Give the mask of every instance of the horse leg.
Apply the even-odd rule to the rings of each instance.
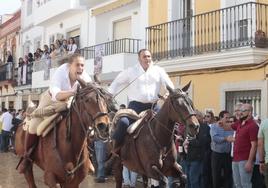
[[[182,167],[176,162],[175,161],[173,168],[174,166],[174,170],[178,173],[179,173],[179,181],[176,181],[176,180],[172,182],[172,187],[185,187],[187,181],[187,177],[186,176],[182,170]]]
[[[115,161],[114,162],[113,168],[116,184],[116,188],[121,188],[122,186],[123,177],[122,174],[123,166],[119,157],[116,157]]]
[[[143,187],[146,188],[148,187],[148,180],[147,176],[144,175],[142,176],[143,180]]]
[[[58,184],[57,183],[55,175],[51,172],[45,171],[44,178],[45,184],[50,188],[59,188],[62,187]]]
[[[29,186],[29,188],[37,188],[35,184],[33,173],[33,164],[30,164],[26,170],[25,171],[24,175],[27,182]]]
[[[79,188],[79,185],[67,185],[62,188]]]
[[[152,168],[158,175],[160,180],[159,183],[159,187],[165,188],[167,184],[168,181],[164,174],[162,173],[156,165],[153,165]]]

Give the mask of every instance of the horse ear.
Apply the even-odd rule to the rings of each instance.
[[[99,79],[99,74],[94,74],[94,80],[97,84],[101,84],[100,77]]]
[[[83,80],[81,79],[76,80],[78,81],[81,87],[82,88],[86,87],[87,83]]]
[[[188,91],[189,88],[191,84],[191,81],[189,81],[189,83],[182,88],[183,93],[184,92]]]
[[[174,92],[174,91],[171,87],[167,85],[166,87],[169,92],[169,94],[173,94]]]

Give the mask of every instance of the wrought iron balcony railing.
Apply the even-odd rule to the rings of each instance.
[[[14,71],[13,64],[11,63],[5,63],[7,64],[0,65],[0,81],[9,81],[13,80],[13,75],[14,77],[13,72],[14,72],[13,69]]]
[[[219,51],[234,48],[247,46],[254,47],[268,47],[268,42],[267,35],[268,29],[267,25],[268,13],[268,5],[259,3],[251,2],[209,12],[188,17],[181,19],[152,26],[146,28],[146,47],[150,49],[154,58],[159,60],[162,59],[173,58],[181,56],[190,56],[215,51]]]
[[[15,86],[19,86],[30,85],[32,84],[32,81],[33,63],[29,63],[19,67],[16,67],[14,71],[14,77],[13,77],[15,82]]]
[[[97,56],[101,55],[102,56],[106,56],[121,53],[136,53],[139,51],[140,47],[140,39],[136,39],[124,38],[122,39],[116,40],[100,44],[88,47],[86,47],[82,49],[80,49],[80,53],[86,58],[84,59],[93,59]]]

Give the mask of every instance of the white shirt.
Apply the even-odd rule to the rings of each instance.
[[[147,70],[148,71],[144,71],[144,70],[140,64],[139,62],[138,64],[120,73],[112,83],[108,89],[109,92],[114,95],[116,94],[123,88],[130,84],[127,89],[128,89],[128,96],[130,101],[136,101],[144,103],[150,103],[154,102],[158,99],[158,95],[160,92],[161,85],[165,86],[169,86],[174,89],[174,86],[172,82],[167,74],[164,70],[164,69],[156,65],[151,64]],[[130,83],[134,80],[136,80],[132,83]]]
[[[58,68],[54,74],[51,81],[49,89],[52,96],[52,100],[55,101],[57,101],[56,96],[60,91],[76,91],[79,84],[77,80],[72,87],[70,82],[69,75],[69,65],[67,62],[59,67]],[[89,75],[84,70],[80,78],[86,82],[91,82],[91,79]]]
[[[75,51],[77,50],[77,45],[75,44],[69,44],[67,48],[68,52],[68,54],[72,54],[76,52]]]
[[[4,114],[3,112],[2,119],[2,130],[6,131],[10,131],[13,126],[12,121],[13,117],[9,112],[5,112]]]

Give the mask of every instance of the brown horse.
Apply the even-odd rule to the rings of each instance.
[[[126,166],[127,168],[144,176],[158,180],[162,182],[161,186],[165,185],[167,180],[166,176],[171,176],[178,179],[177,184],[178,187],[184,187],[185,179],[185,175],[183,174],[181,166],[176,161],[176,152],[173,138],[174,136],[173,131],[175,122],[180,122],[187,125],[190,136],[195,136],[198,132],[199,128],[199,124],[191,101],[185,92],[189,87],[190,83],[181,90],[179,89],[175,90],[168,88],[170,95],[165,101],[159,112],[149,120],[146,122],[141,124],[133,134],[125,136],[124,143],[120,151],[120,160],[117,160],[114,165],[114,170],[117,188],[121,188],[122,184],[122,164]]]
[[[39,166],[44,172],[44,181],[47,186],[51,188],[61,187],[68,188],[78,188],[80,184],[87,175],[92,164],[88,157],[87,140],[89,134],[93,129],[99,138],[104,138],[108,137],[107,131],[109,123],[107,97],[108,94],[100,87],[94,84],[85,84],[80,81],[81,89],[79,89],[73,100],[67,116],[60,121],[54,130],[49,133],[46,137],[40,137],[39,141],[32,154],[32,158],[35,164]],[[21,126],[17,129],[15,141],[15,148],[16,152],[19,156],[23,156],[24,152],[24,142],[25,132]],[[36,188],[33,175],[32,164],[26,171],[24,175],[30,188]]]

